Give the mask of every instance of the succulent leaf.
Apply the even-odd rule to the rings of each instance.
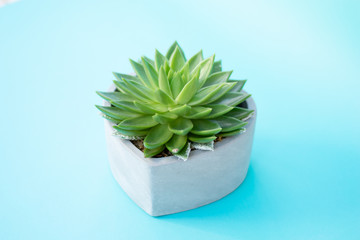
[[[191,143],[188,142],[186,146],[178,153],[174,153],[174,157],[175,156],[184,161],[188,161],[187,160],[190,154],[191,148]]]
[[[237,84],[230,90],[233,92],[240,92],[244,86],[246,82],[246,80],[229,80],[229,82],[234,82]]]
[[[176,100],[175,100],[177,104],[184,104],[188,103],[190,99],[194,96],[198,89],[199,85],[199,75],[200,71],[197,71],[197,75],[196,73],[189,82],[187,82],[181,91],[176,98]]]
[[[246,129],[245,128],[241,128],[233,131],[227,132],[222,132],[216,135],[219,137],[228,137],[240,134],[246,132]]]
[[[199,52],[189,59],[188,64],[189,62],[189,71],[192,72],[193,72],[193,71],[203,60],[203,53],[201,49]]]
[[[172,93],[170,86],[169,81],[166,74],[165,70],[163,66],[161,66],[159,70],[159,88],[163,91],[168,95],[172,97],[173,96]]]
[[[200,70],[200,74],[199,78],[200,86],[204,86],[203,85],[208,77],[212,68],[213,63],[214,61],[215,55],[213,55],[213,56],[209,58],[204,60],[199,64],[197,68],[194,69],[191,74],[194,74],[199,67]]]
[[[117,131],[123,135],[131,137],[135,136],[137,137],[146,136],[146,135],[148,132],[148,130],[126,130],[121,128],[117,126],[113,126],[113,128],[117,130]]]
[[[146,97],[146,94],[140,90],[138,88],[127,81],[127,83],[124,82],[126,81],[119,82],[121,81],[114,81],[115,86],[122,92],[128,95],[135,97],[144,101],[148,101],[149,99],[147,95]],[[139,88],[144,88],[144,86],[139,85],[137,86],[142,86]],[[135,83],[134,81],[133,83]]]
[[[222,130],[221,126],[216,122],[214,121],[203,119],[197,119],[199,120],[194,120],[192,121],[194,126],[190,132],[196,135],[206,136],[210,136],[218,133]]]
[[[169,59],[170,59],[172,55],[176,48],[180,48],[179,49],[184,59],[186,59],[185,56],[184,52],[183,51],[179,44],[178,44],[176,40],[170,47],[166,54],[166,58]]]
[[[236,83],[218,83],[220,84],[215,84],[207,87],[201,88],[196,94],[190,101],[188,104],[192,106],[195,105],[202,105],[211,103],[220,98],[230,90]]]
[[[190,135],[189,136],[189,140],[193,142],[200,143],[206,143],[214,141],[216,138],[216,136],[201,136],[192,134]]]
[[[127,130],[142,130],[151,128],[159,124],[154,120],[153,120],[152,116],[141,116],[143,117],[132,118],[126,119],[119,123],[118,127]]]
[[[170,67],[176,71],[180,71],[185,64],[186,62],[184,57],[182,53],[181,52],[180,48],[177,46],[175,49],[175,50],[171,56],[170,61]]]
[[[152,104],[146,103],[144,103],[140,101],[133,101],[133,102],[137,108],[143,112],[143,113],[148,114],[162,113],[167,111],[167,107],[161,104],[155,103],[150,103]]]
[[[155,49],[155,60],[143,56],[139,62],[130,60],[132,66],[136,75],[131,75],[114,72],[116,92],[96,92],[99,96],[109,102],[112,106],[96,106],[101,112],[103,117],[117,124],[114,128],[117,136],[127,139],[144,139],[144,157],[152,157],[163,151],[165,147],[177,157],[186,160],[191,150],[190,146],[197,149],[208,150],[213,150],[214,140],[218,137],[225,137],[234,135],[245,131],[246,120],[252,116],[254,111],[250,109],[238,107],[240,103],[244,102],[250,95],[242,91],[246,80],[229,80],[232,71],[222,71],[221,61],[214,61],[215,55],[204,60],[202,49],[187,61],[184,53],[178,43],[174,42],[167,52],[165,56]]]
[[[188,113],[184,115],[185,118],[190,119],[199,119],[204,118],[210,114],[212,110],[211,108],[205,107],[197,106],[195,107],[191,107],[190,111]]]
[[[225,94],[222,97],[216,101],[212,102],[215,104],[221,104],[230,106],[234,106],[234,107],[243,102],[252,95],[241,92],[229,92]]]
[[[153,88],[157,87],[158,85],[158,74],[153,65],[144,57],[142,57],[142,62],[144,67],[145,73]]]
[[[219,61],[215,61],[212,68],[210,73],[212,73],[210,74],[218,72],[222,71],[222,63],[220,59]]]
[[[97,91],[96,93],[105,100],[108,101],[133,101],[135,98],[133,96],[119,92],[103,92]]]
[[[166,113],[156,113],[153,117],[154,120],[161,124],[166,124],[171,122],[175,120],[178,116],[176,114],[168,112],[164,112]]]
[[[212,109],[212,110],[210,114],[203,118],[208,119],[215,118],[223,115],[231,111],[234,107],[232,107],[225,105],[218,104],[216,105],[208,105],[206,106]]]
[[[183,136],[188,134],[193,127],[193,124],[191,120],[179,117],[180,118],[178,118],[169,124],[169,130],[174,133],[178,135],[179,135]]]
[[[241,128],[247,124],[247,122],[242,121],[236,118],[226,116],[222,116],[215,119],[214,120],[219,124],[222,129],[222,132],[229,132],[240,129]]]
[[[138,77],[130,75],[118,73],[117,72],[113,72],[113,74],[118,81],[122,81],[122,79],[124,79],[134,81],[140,83],[142,83],[140,79]]]
[[[183,116],[188,113],[191,109],[191,107],[185,104],[183,105],[178,106],[171,108],[170,108],[169,112],[176,114],[180,116]]]
[[[119,109],[121,109],[128,112],[134,112],[140,114],[144,112],[138,108],[137,107],[134,103],[135,102],[121,101],[110,101],[110,103],[114,106]]]
[[[163,145],[169,141],[172,137],[173,136],[173,132],[170,131],[167,124],[160,124],[155,127],[152,128],[148,133],[144,140],[144,145],[145,147],[150,149],[154,149]]]
[[[226,114],[224,115],[227,116],[228,116],[236,118],[240,120],[244,120],[246,119],[253,114],[254,110],[250,110],[245,108],[237,107],[235,107],[235,108]]]
[[[192,142],[191,147],[195,149],[199,150],[214,151],[214,141],[209,141],[211,142],[203,143]]]
[[[165,148],[165,146],[163,145],[156,148],[152,149],[145,148],[144,150],[144,154],[145,158],[149,158],[154,156],[162,152]]]
[[[164,104],[166,106],[172,106],[176,105],[175,102],[172,97],[171,97],[163,91],[159,89],[155,90],[154,94],[151,95],[154,95],[156,100],[160,103]]]
[[[130,59],[130,62],[135,72],[138,77],[143,83],[146,86],[151,87],[151,84],[147,77],[146,73],[143,66],[139,63]]]
[[[170,85],[172,93],[172,95],[176,100],[176,98],[181,91],[183,87],[183,83],[181,77],[181,73],[178,72],[174,74],[172,75],[174,76],[170,77],[168,75],[168,79],[170,79]],[[170,72],[168,73],[171,73],[171,69]]]
[[[156,49],[155,52],[155,66],[158,71],[159,71],[160,67],[164,65],[165,61],[167,61],[166,57],[163,55]]]
[[[171,152],[173,153],[177,153],[181,151],[186,144],[187,142],[187,136],[183,136],[174,134],[170,140],[166,144],[167,149]]]
[[[229,78],[232,73],[232,71],[228,71],[226,72],[217,72],[210,75],[207,79],[204,85],[202,86],[209,86],[214,84],[223,83],[227,82]]]
[[[131,112],[126,110],[114,107],[100,106],[96,105],[96,106],[98,109],[99,110],[106,115],[117,120],[122,120],[120,121],[130,118],[134,118],[142,116],[140,113]]]

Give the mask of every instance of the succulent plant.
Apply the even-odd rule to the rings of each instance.
[[[244,102],[250,95],[241,91],[247,80],[229,80],[232,71],[222,71],[221,61],[214,61],[215,55],[203,60],[202,50],[188,60],[176,41],[169,49],[165,56],[155,50],[155,61],[143,56],[140,61],[129,60],[136,74],[132,75],[114,73],[117,91],[111,92],[97,92],[102,98],[109,102],[112,106],[95,106],[101,111],[103,116],[114,123],[115,134],[128,140],[143,139],[145,157],[152,157],[162,152],[166,148],[174,155],[184,160],[188,158],[191,148],[207,150],[213,150],[214,140],[218,137],[227,137],[238,134],[244,131],[244,126],[248,123],[244,121],[252,115],[253,111],[246,108],[238,107],[240,103]]]

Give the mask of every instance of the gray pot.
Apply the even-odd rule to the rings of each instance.
[[[135,203],[151,216],[158,216],[176,213],[196,208],[210,203],[220,199],[232,192],[242,183],[246,176],[248,170],[255,126],[256,114],[256,107],[252,97],[247,100],[248,108],[255,110],[255,114],[248,121],[246,128],[246,132],[239,135],[226,138],[220,142],[215,143],[215,151],[204,151],[196,150],[191,152],[188,161],[183,161],[173,156],[161,158],[144,158],[142,152],[134,146],[131,142],[112,135],[115,130],[111,127],[115,124],[105,120],[105,128],[108,151],[111,169],[115,178],[122,188]],[[116,87],[112,86],[109,91],[114,91]],[[109,103],[105,102],[104,106],[109,106]]]

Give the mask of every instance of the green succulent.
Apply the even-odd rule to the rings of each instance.
[[[165,56],[155,50],[155,61],[143,56],[140,61],[130,61],[136,75],[130,75],[118,73],[114,73],[117,92],[97,92],[102,98],[109,102],[112,106],[96,106],[102,113],[105,118],[115,123],[114,127],[116,135],[126,139],[143,139],[144,147],[144,157],[151,157],[160,153],[166,148],[174,155],[186,160],[192,148],[207,150],[212,150],[214,141],[219,136],[227,137],[243,132],[246,124],[244,120],[251,116],[253,111],[246,108],[238,107],[240,103],[244,102],[250,95],[241,91],[247,80],[229,80],[232,71],[222,71],[221,61],[214,61],[215,55],[203,60],[202,50],[187,60],[181,48],[176,41],[169,49]]]

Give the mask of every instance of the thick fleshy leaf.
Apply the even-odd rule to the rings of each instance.
[[[216,94],[216,92],[221,90],[222,84],[217,84],[203,88],[200,89],[190,101],[188,104],[191,105],[199,105],[201,104],[212,96]]]
[[[178,118],[169,124],[169,130],[174,133],[178,135],[182,135],[183,136],[187,134],[193,128],[193,124],[191,120],[179,117],[180,118]]]
[[[158,71],[162,65],[163,66],[166,60],[166,57],[164,56],[156,49],[155,52],[155,66]]]
[[[169,140],[166,144],[167,149],[171,152],[173,153],[177,153],[182,150],[182,148],[186,145],[187,141],[187,136],[183,136],[174,134],[170,141]]]
[[[122,82],[118,81],[113,81],[116,87],[123,92],[134,97],[143,101],[148,101],[150,100],[149,95],[146,94],[147,93],[149,94],[149,90],[144,86],[133,81],[129,81],[123,80]]]
[[[207,143],[215,140],[216,138],[216,136],[202,136],[191,134],[188,136],[190,141],[200,143]]]
[[[171,69],[168,71],[167,77],[170,84],[171,87],[171,83],[173,80],[175,72]]]
[[[154,95],[156,100],[160,103],[164,105],[169,106],[175,105],[175,103],[173,99],[167,94],[163,91],[159,89],[155,90],[154,94],[151,95]]]
[[[183,85],[184,85],[189,81],[191,80],[190,76],[189,63],[185,63],[185,64],[181,70],[180,70],[182,77],[183,81]]]
[[[116,123],[114,124],[119,124],[123,119],[122,120],[111,117],[103,113],[99,114],[104,118],[110,121],[111,122]]]
[[[159,68],[159,88],[171,97],[172,97],[172,93],[168,79],[163,66]]]
[[[181,74],[179,73],[175,73],[171,79],[170,84],[171,89],[173,98],[176,98],[183,88],[183,83],[181,78]],[[171,73],[171,69],[170,72],[168,73]],[[168,79],[170,79],[169,76]]]
[[[175,108],[170,108],[169,112],[176,114],[180,116],[183,116],[188,113],[191,109],[191,107],[185,104],[184,105],[173,107]]]
[[[220,98],[230,90],[235,84],[236,83],[219,83],[221,84],[216,84],[200,89],[197,93],[190,101],[188,104],[192,106],[192,105],[209,104]]]
[[[233,131],[227,132],[221,132],[218,134],[216,135],[219,137],[228,137],[232,136],[246,132],[246,129],[245,128],[241,128]]]
[[[176,114],[168,112],[164,112],[166,113],[156,113],[153,117],[154,120],[161,124],[166,124],[171,122],[175,120],[178,116]]]
[[[121,134],[127,136],[135,136],[137,137],[146,136],[146,135],[148,131],[149,130],[126,130],[121,128],[117,126],[113,126],[114,129],[116,130]]]
[[[127,130],[142,130],[150,128],[155,126],[158,125],[158,122],[154,121],[156,120],[153,120],[152,116],[143,116],[141,117],[133,118],[124,120],[117,126],[120,128]]]
[[[198,107],[191,107],[190,111],[184,115],[185,118],[194,119],[198,119],[203,118],[207,116],[211,113],[212,109],[211,108],[196,106]]]
[[[144,68],[145,73],[153,88],[159,87],[158,86],[158,76],[157,72],[152,64],[151,64],[143,57],[142,56],[142,61]]]
[[[218,72],[222,71],[222,63],[220,59],[219,61],[215,61],[213,64],[213,66],[210,73],[212,73],[210,74]]]
[[[201,49],[200,51],[188,60],[189,65],[189,69],[191,73],[203,60],[203,53]]]
[[[121,92],[105,92],[97,91],[96,93],[105,100],[108,101],[133,101],[134,99],[133,97],[127,94],[125,94]]]
[[[222,129],[222,132],[230,132],[241,128],[247,124],[248,123],[235,118],[226,116],[222,116],[215,119],[214,120],[219,124]]]
[[[121,101],[110,101],[110,103],[114,106],[118,108],[129,112],[133,112],[142,114],[144,112],[138,108],[134,103],[135,102]]]
[[[141,57],[143,58],[150,64],[155,68],[155,64],[154,60],[151,59],[145,56]]]
[[[126,85],[124,81],[118,81],[114,80],[113,82],[119,92],[122,93],[130,95],[134,97],[131,91],[129,91],[127,86]]]
[[[215,55],[212,56],[202,61],[191,73],[191,75],[194,75],[196,72],[199,67],[200,69],[200,73],[199,80],[200,88],[204,84],[210,73],[213,63],[215,56]]]
[[[228,116],[236,118],[242,120],[246,119],[253,114],[254,110],[252,110],[244,108],[239,107],[235,107],[235,108],[226,114],[225,116]]]
[[[206,115],[205,119],[215,118],[223,115],[227,113],[233,109],[235,107],[231,107],[226,105],[206,105],[206,107],[208,107],[212,109],[211,113],[207,116]]]
[[[173,134],[169,129],[167,124],[159,124],[151,129],[144,140],[144,145],[145,147],[150,149],[154,149],[163,145],[167,142],[172,138]]]
[[[122,81],[122,79],[124,79],[134,81],[139,83],[143,83],[142,82],[138,77],[130,75],[118,73],[117,72],[113,72],[113,74],[118,81]]]
[[[228,92],[219,99],[213,102],[212,104],[222,104],[230,106],[234,106],[234,107],[241,103],[251,96],[252,95],[243,92],[237,93],[239,92]]]
[[[144,85],[149,87],[152,86],[148,78],[147,77],[146,73],[144,69],[143,65],[135,61],[130,59],[130,62],[138,78],[142,81]]]
[[[235,84],[233,83],[223,83],[219,91],[216,91],[215,94],[214,94],[209,97],[205,98],[202,104],[210,104],[220,98],[225,94],[231,90]]]
[[[243,88],[246,82],[246,80],[229,80],[229,82],[235,82],[236,84],[231,90],[231,92],[240,92]]]
[[[166,58],[169,59],[170,59],[172,55],[176,48],[177,47],[178,47],[184,59],[186,59],[185,56],[184,52],[183,51],[179,44],[178,44],[176,40],[170,47],[166,54]]]
[[[204,119],[200,119],[196,120],[192,120],[194,126],[190,132],[196,135],[207,136],[211,136],[220,132],[222,129],[218,123],[214,121]]]
[[[214,151],[214,141],[209,141],[211,142],[204,143],[192,142],[191,147],[198,150],[213,151]]]
[[[144,151],[144,156],[145,158],[149,158],[154,156],[162,152],[165,148],[165,146],[163,145],[156,148],[152,149],[145,148]]]
[[[135,106],[139,109],[146,114],[153,114],[157,113],[166,112],[168,109],[164,105],[156,103],[145,103],[137,101],[134,101]]]
[[[188,161],[187,160],[189,156],[191,151],[191,144],[188,142],[185,146],[181,151],[177,153],[173,153],[174,155],[175,156],[184,161]]]
[[[232,71],[228,71],[226,72],[219,72],[211,74],[206,80],[205,84],[202,86],[204,87],[216,84],[221,83],[227,82],[229,78],[232,73]]]
[[[117,131],[114,131],[112,135],[113,136],[119,137],[126,140],[141,140],[145,138],[145,136],[130,136],[124,135]]]
[[[176,47],[175,50],[171,56],[170,61],[170,67],[176,71],[180,71],[185,64],[186,61],[184,57],[179,48],[180,47]]]
[[[124,109],[120,109],[115,107],[101,106],[96,105],[96,106],[98,109],[99,110],[106,115],[118,120],[123,120],[125,119],[139,117],[143,115],[140,113],[136,113],[133,111],[128,111]]]
[[[170,68],[169,62],[166,60],[164,64],[164,69],[166,74],[168,74],[171,69]]]
[[[197,74],[195,74],[189,82],[187,82],[183,89],[181,91],[176,98],[176,100],[175,100],[177,104],[185,104],[194,96],[198,89],[199,85],[199,76],[200,72],[198,69]]]

